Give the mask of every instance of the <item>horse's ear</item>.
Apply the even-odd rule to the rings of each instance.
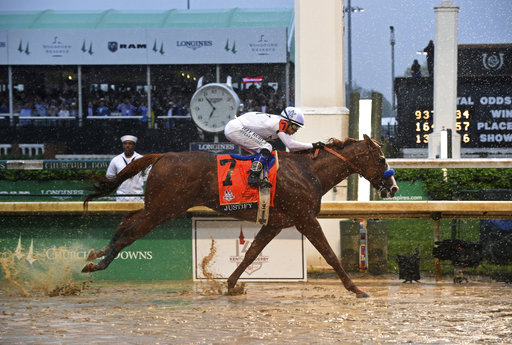
[[[364,134],[363,135],[364,139],[367,144],[370,148],[372,147],[376,147],[378,148],[382,146],[382,144],[381,144],[375,140],[371,139],[368,135]]]

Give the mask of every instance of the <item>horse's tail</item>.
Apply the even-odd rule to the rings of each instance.
[[[165,154],[149,154],[133,161],[129,164],[114,177],[113,178],[109,178],[102,176],[95,177],[93,181],[95,182],[92,187],[93,193],[88,194],[84,202],[84,208],[87,212],[87,206],[89,201],[95,198],[103,197],[108,195],[117,189],[121,183],[139,173],[155,163],[162,158]]]

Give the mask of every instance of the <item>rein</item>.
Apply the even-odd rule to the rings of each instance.
[[[355,170],[355,172],[362,176],[363,176],[359,168],[349,161],[343,156],[334,150],[324,145],[323,149],[328,152],[332,154],[340,159],[345,163]],[[375,186],[379,186],[378,190],[381,191],[382,189],[386,189],[386,188],[383,181],[381,181],[376,178],[371,178],[373,179],[369,179],[369,182]],[[388,178],[394,175],[395,171],[393,169],[389,169],[384,172],[384,178]],[[321,148],[317,148],[313,156],[313,159],[316,159],[319,153],[320,149]]]
[[[347,164],[352,168],[358,173],[360,174],[360,172],[359,168],[349,161],[343,156],[342,155],[326,146],[324,146],[323,149],[328,152],[332,154],[340,159]],[[313,158],[314,159],[316,159],[319,153],[320,149],[321,148],[317,148],[315,151]]]

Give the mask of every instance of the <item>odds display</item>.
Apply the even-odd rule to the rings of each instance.
[[[512,77],[505,77],[458,78],[458,84],[455,116],[456,120],[456,130],[461,138],[461,147],[472,148],[499,148],[512,147]],[[397,102],[397,146],[404,148],[422,148],[427,147],[430,133],[435,129],[433,103],[433,86],[432,78],[396,78],[395,83]]]

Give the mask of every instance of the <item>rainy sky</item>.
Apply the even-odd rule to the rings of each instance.
[[[352,64],[353,82],[362,87],[380,92],[391,101],[391,65],[390,26],[395,26],[395,76],[403,76],[406,70],[416,58],[421,64],[425,64],[425,57],[416,53],[422,50],[435,35],[435,17],[433,8],[441,4],[443,0],[351,0],[351,6],[364,8],[364,12],[352,13]],[[295,0],[116,0],[89,0],[85,1],[55,0],[20,0],[16,1],[0,0],[0,11],[35,10],[51,9],[56,10],[103,10],[107,9],[128,10],[147,10],[186,9],[189,5],[190,9],[241,8],[292,8]],[[458,38],[459,44],[512,43],[512,0],[451,0],[460,9],[459,16]]]

